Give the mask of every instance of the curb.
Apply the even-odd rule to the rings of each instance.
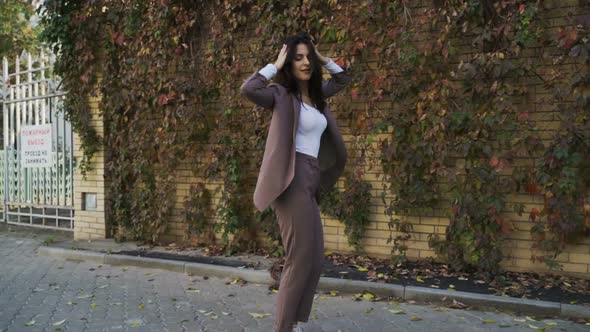
[[[420,287],[377,283],[365,281],[320,277],[318,288],[325,291],[338,291],[346,293],[359,293],[366,291],[382,296],[394,296],[407,301],[412,300],[424,302],[440,303],[455,300],[474,307],[504,309],[525,314],[544,316],[562,316],[577,319],[590,319],[590,308],[583,306],[544,301],[517,298],[503,297],[492,295],[443,290]],[[264,271],[207,264],[113,254],[106,254],[95,252],[42,246],[38,248],[38,255],[57,257],[68,260],[87,261],[118,266],[133,266],[147,268],[152,268],[195,275],[203,275],[224,278],[239,278],[248,282],[262,284],[270,284],[272,281],[269,273]]]
[[[414,300],[418,301],[439,303],[445,301],[445,299],[452,301],[454,299],[467,305],[477,307],[487,307],[510,310],[510,311],[526,313],[542,316],[558,316],[562,315],[561,303],[508,297],[504,297],[486,294],[479,294],[456,291],[452,291],[411,286],[406,286],[404,300]],[[585,308],[577,305],[586,311],[590,311],[590,308]]]

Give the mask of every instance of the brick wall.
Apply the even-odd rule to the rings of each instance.
[[[76,208],[76,221],[75,236],[79,239],[103,238],[106,234],[104,223],[104,192],[105,184],[103,177],[104,155],[102,149],[94,158],[95,168],[84,181],[78,173],[75,178]],[[502,266],[511,271],[549,272],[544,263],[532,263],[531,256],[541,252],[533,252],[530,231],[532,225],[527,214],[520,216],[514,213],[507,213],[514,224],[505,247],[505,257]],[[367,228],[362,243],[367,254],[382,257],[390,255],[392,245],[387,243],[390,233],[388,225],[389,218],[384,212],[386,207],[381,200],[381,182],[378,168],[366,169],[365,179],[372,184],[373,203],[371,207],[370,223]],[[190,186],[204,180],[194,176],[192,171],[195,161],[205,168],[206,161],[187,160],[179,164],[175,171],[176,179],[176,197],[175,210],[169,224],[169,230],[163,240],[178,242],[196,240],[189,236],[183,217],[183,204],[189,193]],[[435,216],[400,216],[413,224],[412,238],[406,243],[409,247],[407,254],[410,259],[421,259],[435,257],[434,251],[428,246],[428,237],[432,234],[438,234],[443,237],[449,222],[442,211]],[[590,238],[586,238],[577,245],[567,247],[557,260],[563,267],[563,273],[590,278]],[[527,107],[545,137],[550,138],[555,129],[555,114],[548,109],[543,98],[549,94],[540,83],[532,79],[530,85],[535,87],[531,100],[523,103],[523,107]],[[353,252],[347,242],[343,224],[327,216],[322,216],[326,250],[341,252]],[[550,26],[550,33],[556,33],[559,26],[565,25],[569,15],[578,5],[578,1],[547,1],[545,5],[552,9],[547,18]],[[236,79],[236,90],[246,77],[262,66],[252,55],[251,44],[259,42],[245,37],[252,35],[250,31],[237,36],[242,42],[239,55],[245,64],[240,77]],[[527,211],[534,207],[541,209],[543,202],[541,196],[514,194],[511,201],[526,204]],[[81,194],[87,191],[96,192],[98,203],[96,211],[81,211]],[[345,141],[350,142],[349,130],[344,123],[340,122],[341,129],[345,135]],[[538,57],[540,49],[526,50],[523,56]],[[97,115],[95,125],[102,135],[102,125]],[[213,191],[220,183],[210,182],[206,186]],[[219,195],[213,197],[212,209],[214,212]],[[97,101],[92,100],[92,107],[98,114]],[[355,108],[364,106],[362,101],[351,105]],[[215,215],[210,221],[213,225],[219,219]],[[572,66],[564,65],[563,71],[572,70]],[[252,104],[246,103],[245,107],[252,110]],[[263,244],[265,239],[262,233],[259,238]],[[343,190],[343,182],[337,185]],[[350,98],[348,95],[337,98]],[[336,108],[334,114],[339,115]],[[393,198],[386,195],[387,200]],[[328,57],[333,54],[325,53]],[[388,107],[386,103],[381,107]]]
[[[75,240],[83,240],[104,239],[107,235],[107,228],[105,220],[105,190],[106,186],[104,176],[104,147],[101,147],[94,156],[91,162],[92,169],[83,177],[78,166],[74,175],[74,206],[75,210],[74,233]],[[101,117],[99,113],[99,97],[94,97],[90,99],[90,105],[92,112],[92,119],[91,124],[96,130],[99,136],[103,136],[104,125]],[[80,136],[74,133],[74,158],[79,162],[82,158],[82,151],[80,147]],[[96,206],[86,206],[84,199],[86,195],[95,195],[96,199]]]

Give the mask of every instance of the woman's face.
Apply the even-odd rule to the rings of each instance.
[[[292,61],[292,74],[297,80],[306,81],[310,80],[312,73],[312,66],[310,58],[309,49],[307,45],[303,43],[297,44],[295,55]]]

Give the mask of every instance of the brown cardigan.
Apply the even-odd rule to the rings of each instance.
[[[301,106],[300,101],[286,90],[284,86],[274,83],[270,84],[264,76],[257,72],[247,78],[240,88],[243,95],[248,99],[258,105],[268,109],[272,109],[273,113],[267,138],[262,164],[260,170],[254,195],[254,204],[258,210],[263,211],[288,187],[294,177],[295,157],[295,139]],[[320,168],[320,191],[328,190],[335,184],[342,173],[346,162],[346,152],[343,140],[335,119],[327,106],[323,112],[327,120],[327,128],[322,135],[318,157]],[[351,76],[344,71],[336,74],[332,74],[332,78],[322,83],[322,90],[325,98],[329,98],[344,88],[351,80]],[[319,200],[319,191],[316,196]]]

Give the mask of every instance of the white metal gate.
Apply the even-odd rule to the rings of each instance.
[[[25,53],[14,60],[13,69],[9,67],[9,59],[3,58],[0,86],[0,101],[3,111],[3,144],[4,150],[0,152],[1,165],[0,170],[0,194],[3,203],[2,207],[3,221],[9,223],[59,229],[73,230],[74,217],[73,190],[73,175],[74,163],[72,149],[72,125],[65,119],[63,109],[63,99],[66,93],[59,90],[59,80],[52,74],[52,61],[42,53],[34,59],[31,54]],[[40,128],[43,124],[51,135],[50,144],[48,139],[46,147],[51,146],[47,158],[50,164],[31,166],[30,159],[26,159],[27,165],[24,164],[21,135],[23,126],[36,126],[26,128]],[[23,143],[28,145],[31,140]]]

